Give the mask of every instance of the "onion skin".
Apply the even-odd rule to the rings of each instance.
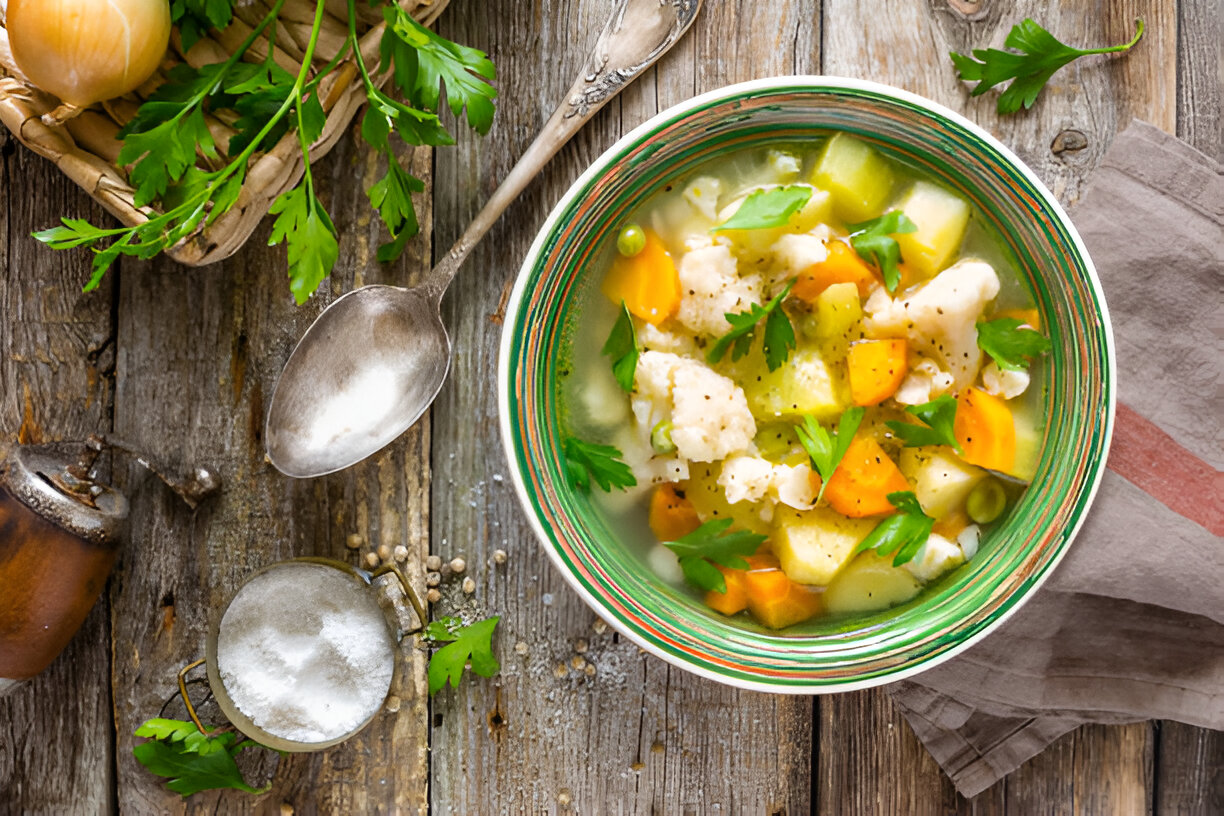
[[[8,0],[5,24],[14,61],[24,74],[39,88],[58,97],[69,105],[80,108],[128,93],[143,84],[157,69],[168,47],[171,25],[168,0]]]

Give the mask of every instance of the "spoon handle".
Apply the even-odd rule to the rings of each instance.
[[[456,243],[427,276],[421,287],[432,301],[438,302],[466,258],[501,215],[552,158],[594,114],[664,53],[687,31],[701,7],[702,0],[621,0],[605,26],[587,60],[584,69],[539,134]]]

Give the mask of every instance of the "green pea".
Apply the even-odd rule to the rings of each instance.
[[[821,339],[818,315],[813,311],[805,314],[800,318],[799,325],[801,333],[808,339]]]
[[[650,437],[652,449],[658,454],[669,454],[676,451],[677,447],[673,441],[671,435],[673,427],[673,423],[667,420],[663,420],[656,424],[652,429]]]
[[[643,229],[637,224],[633,223],[622,228],[617,239],[617,249],[622,256],[629,257],[637,256],[645,247],[646,239]]]
[[[975,522],[981,524],[987,524],[998,519],[1006,508],[1007,498],[1005,490],[1001,482],[997,479],[988,477],[976,485],[967,497],[966,504],[967,515]]]

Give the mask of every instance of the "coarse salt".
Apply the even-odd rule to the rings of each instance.
[[[322,564],[289,563],[260,574],[242,587],[225,612],[218,634],[217,667],[226,690],[234,705],[258,727],[275,736],[300,743],[319,743],[336,739],[357,729],[377,712],[388,695],[394,669],[395,645],[374,594],[349,574]]]

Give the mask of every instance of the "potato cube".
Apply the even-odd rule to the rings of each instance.
[[[813,184],[831,194],[833,201],[833,210],[837,217],[847,222],[860,222],[880,216],[891,197],[893,185],[893,174],[883,156],[860,140],[839,132],[829,139],[816,164],[812,178]]]
[[[913,185],[900,204],[900,209],[917,227],[916,232],[895,234],[903,260],[907,267],[917,272],[923,278],[930,278],[945,268],[960,246],[969,219],[970,209],[966,201],[941,187],[926,181],[918,181]]]
[[[849,519],[826,508],[801,511],[779,508],[774,517],[774,529],[771,538],[773,550],[787,576],[798,583],[827,586],[851,558],[855,548],[875,526],[874,520]]]
[[[858,288],[854,282],[831,284],[818,296],[816,305],[817,319],[817,336],[823,339],[846,337],[863,316]]]
[[[913,472],[916,496],[925,513],[936,519],[942,518],[957,509],[963,507],[966,498],[976,484],[987,475],[984,470],[964,462],[953,454],[938,450],[922,462]]]
[[[825,593],[826,608],[831,614],[860,613],[882,610],[909,600],[918,594],[921,586],[915,577],[903,568],[893,566],[890,558],[883,558],[870,551],[859,555],[838,574]]]
[[[835,377],[818,350],[800,348],[791,353],[786,363],[774,371],[762,374],[758,379],[750,378],[743,384],[751,412],[761,421],[771,421],[779,418],[796,419],[810,413],[818,419],[830,419],[840,414],[846,405],[845,384]]]

